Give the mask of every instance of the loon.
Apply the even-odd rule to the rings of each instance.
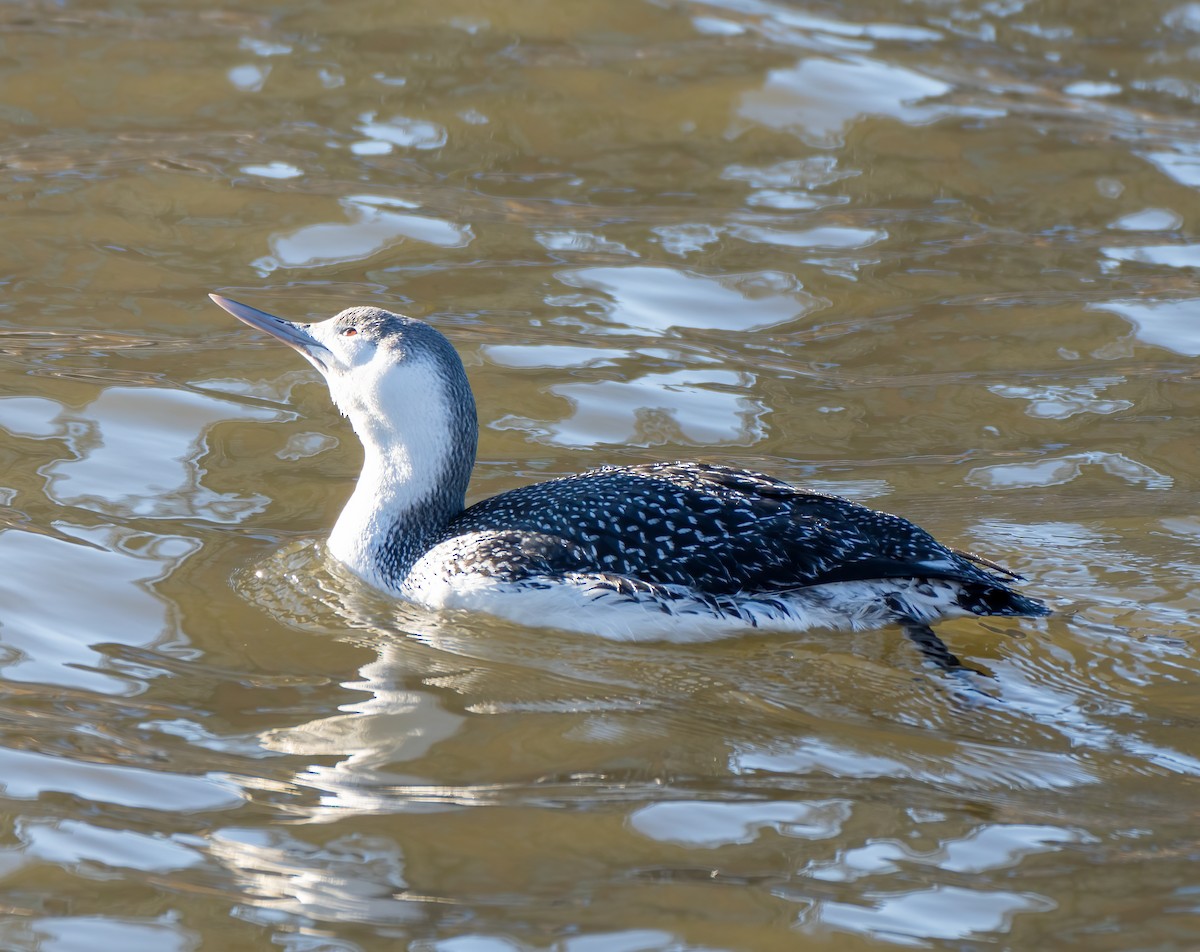
[[[373,587],[428,607],[480,610],[511,620],[628,640],[700,641],[754,628],[797,631],[816,626],[849,630],[898,624],[927,658],[945,670],[966,668],[929,627],[937,620],[966,615],[1043,616],[1047,606],[1008,587],[1021,577],[980,556],[947,547],[906,519],[750,471],[692,461],[611,466],[508,490],[466,508],[465,494],[475,460],[478,428],[476,406],[460,356],[444,335],[422,321],[374,307],[356,306],[318,323],[294,323],[213,293],[210,298],[232,315],[299,351],[326,379],[334,403],[349,420],[366,452],[361,475],[328,540],[328,553]]]

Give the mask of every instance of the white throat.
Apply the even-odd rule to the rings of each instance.
[[[470,418],[469,446],[462,445],[467,434],[451,405],[445,382],[432,362],[405,367],[403,387],[388,386],[388,380],[352,389],[332,380],[329,385],[335,401],[347,416],[364,446],[364,464],[354,491],[333,528],[328,544],[331,555],[374,586],[397,591],[409,566],[429,546],[451,517],[461,510],[474,454],[474,413]]]

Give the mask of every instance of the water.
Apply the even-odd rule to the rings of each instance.
[[[395,950],[441,952],[974,948],[1186,949],[1200,946],[1197,482],[1198,224],[1198,4],[647,2],[240,4],[147,3],[8,3],[0,12],[1,223],[0,326],[0,948],[19,950]],[[929,670],[896,631],[761,636],[698,646],[629,645],[393,605],[326,562],[320,546],[357,472],[358,449],[312,370],[207,302],[211,289],[299,320],[370,302],[431,319],[461,348],[481,405],[481,454],[471,498],[599,464],[695,457],[753,467],[913,517],[945,539],[1016,568],[1057,611],[1050,620],[961,620],[940,628],[951,649],[995,676],[968,686]]]

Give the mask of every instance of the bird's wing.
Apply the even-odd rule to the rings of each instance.
[[[607,468],[519,488],[476,504],[451,522],[450,532],[512,531],[520,537],[529,533],[537,542],[518,547],[523,572],[544,563],[549,573],[581,572],[621,576],[657,585],[680,585],[716,594],[779,592],[834,582],[887,578],[943,578],[991,584],[1001,581],[945,547],[907,520],[870,509],[834,495],[801,489],[760,474],[705,464],[676,463]]]

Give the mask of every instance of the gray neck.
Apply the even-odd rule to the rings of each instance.
[[[364,446],[364,464],[356,488],[337,521],[328,541],[331,554],[368,582],[399,594],[413,565],[444,536],[448,522],[464,508],[465,494],[475,459],[477,440],[476,409],[461,363],[454,374],[436,366],[423,385],[397,398],[402,405],[343,406]]]
[[[380,509],[386,514],[387,529],[381,536],[373,539],[369,554],[387,588],[398,591],[416,562],[442,538],[451,519],[462,511],[465,505],[465,494],[475,457],[475,434],[473,426],[469,446],[460,437],[441,463],[435,486],[419,497],[403,493],[390,493],[390,504]]]

